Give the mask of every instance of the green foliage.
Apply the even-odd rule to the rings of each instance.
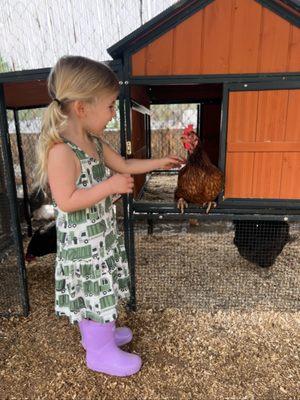
[[[119,101],[117,101],[116,104],[116,114],[115,118],[114,118],[107,124],[106,129],[109,130],[116,130],[120,129],[120,123],[119,106]]]
[[[0,73],[11,71],[11,69],[8,63],[4,60],[2,56],[0,56]]]

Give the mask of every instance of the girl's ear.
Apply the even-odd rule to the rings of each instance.
[[[76,115],[80,118],[81,118],[85,117],[86,113],[87,104],[86,103],[79,100],[75,100],[73,104],[73,108],[74,110]]]

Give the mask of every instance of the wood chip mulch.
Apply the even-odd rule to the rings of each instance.
[[[28,318],[14,317],[10,319],[0,319],[0,399],[31,399],[45,399],[158,400],[183,400],[187,399],[208,400],[295,400],[300,398],[299,344],[300,340],[300,313],[258,310],[253,308],[248,311],[219,311],[214,313],[201,310],[168,308],[160,311],[139,308],[137,312],[129,312],[123,307],[120,311],[119,325],[127,324],[133,331],[135,340],[124,348],[140,354],[143,360],[143,369],[134,376],[126,378],[114,378],[90,371],[85,366],[85,352],[81,346],[77,327],[70,325],[67,319],[54,317],[54,255],[49,255],[27,266],[31,312]]]

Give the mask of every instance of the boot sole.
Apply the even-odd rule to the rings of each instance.
[[[94,367],[92,362],[89,362],[87,359],[86,363],[88,368],[93,371],[103,373],[112,376],[125,377],[133,375],[140,371],[141,367],[142,367],[142,363],[137,367],[125,371],[123,370],[117,370],[112,372],[110,367],[108,366],[102,366],[101,369],[98,365],[98,367]]]

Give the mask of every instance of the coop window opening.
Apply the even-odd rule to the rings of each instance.
[[[145,158],[160,158],[168,154],[175,154],[183,158],[187,158],[187,152],[182,143],[181,138],[182,132],[188,125],[192,125],[200,138],[205,150],[213,165],[219,166],[221,105],[223,90],[223,84],[173,84],[159,85],[132,85],[131,92],[132,118],[132,128],[131,133],[133,148],[137,148],[131,156],[136,157],[145,146]],[[135,179],[137,186],[134,197],[136,201],[157,201],[157,203],[166,202],[174,204],[174,192],[176,188],[178,169],[156,170],[144,176]],[[144,129],[137,131],[137,124],[141,126],[144,118]],[[136,138],[143,136],[143,131],[146,135],[144,140]],[[142,111],[150,109],[150,115]]]

